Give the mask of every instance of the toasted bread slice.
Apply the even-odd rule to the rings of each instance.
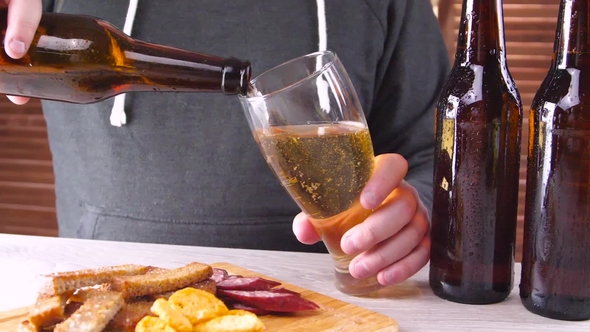
[[[39,329],[46,327],[52,326],[64,320],[65,318],[65,308],[68,298],[65,294],[61,296],[55,296],[41,300],[36,302],[29,313],[28,321],[36,328]]]
[[[54,332],[101,332],[124,305],[124,300],[121,294],[117,292],[105,291],[104,292],[96,293],[91,297],[77,310],[68,318],[54,327]]]
[[[123,307],[109,323],[105,329],[105,331],[112,332],[134,332],[137,324],[143,317],[148,316],[157,316],[152,313],[150,309],[153,304],[153,301],[136,301],[138,302],[127,303]]]
[[[179,268],[163,270],[156,273],[152,273],[143,275],[127,276],[118,277],[114,278],[111,284],[111,290],[121,292],[126,300],[127,299],[149,295],[159,294],[180,289],[191,285],[203,280],[207,279],[212,275],[213,271],[211,266],[203,263],[194,262]]]
[[[206,279],[189,286],[196,289],[200,289],[208,292],[212,294],[216,294],[216,282],[211,279]],[[168,299],[176,290],[172,291],[171,291],[150,296],[151,300],[155,300],[159,298]]]
[[[100,284],[95,286],[85,287],[81,288],[77,290],[68,298],[68,302],[78,302],[83,303],[95,294],[109,290],[111,284]]]
[[[152,266],[151,265],[146,273],[147,274],[151,274],[158,273],[169,270],[170,269],[164,268],[156,267]]]
[[[81,288],[100,284],[109,283],[114,277],[144,274],[150,269],[146,266],[128,264],[123,265],[80,270],[76,271],[56,273],[42,276],[40,280],[42,285],[39,291],[39,299],[49,297],[66,293]]]

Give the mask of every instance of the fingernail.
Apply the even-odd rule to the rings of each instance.
[[[365,203],[369,204],[371,207],[375,207],[377,204],[377,200],[375,194],[370,191],[367,191],[363,193],[363,195],[362,199],[363,199]]]
[[[388,271],[384,273],[383,278],[386,284],[390,285],[393,284],[397,283],[396,275],[395,271]]]
[[[343,251],[345,251],[345,253],[350,254],[355,252],[358,251],[359,247],[358,242],[355,240],[353,236],[346,236],[345,238]]]
[[[23,54],[26,52],[26,48],[25,43],[19,40],[13,39],[9,42],[9,46],[11,50],[15,53],[19,54]]]
[[[357,262],[354,267],[355,273],[358,278],[363,278],[367,275],[369,270],[366,264],[362,260],[361,262]]]

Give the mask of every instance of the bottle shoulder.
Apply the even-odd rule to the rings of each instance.
[[[534,99],[532,104],[530,117],[533,123],[537,123],[544,122],[547,129],[575,129],[586,128],[590,129],[590,70],[575,68],[560,69],[550,70],[545,80],[541,86]]]
[[[569,67],[571,68],[555,69],[549,70],[545,79],[538,90],[532,104],[533,108],[539,108],[543,104],[554,104],[560,108],[566,110],[572,108],[585,106],[586,108],[590,106],[590,68],[584,69]]]
[[[505,84],[514,84],[514,80],[507,66],[498,61],[494,60],[484,64],[472,63],[460,63],[456,62],[451,69],[447,81],[447,85],[459,85],[459,82],[476,78],[476,75],[482,78],[481,84],[486,83],[494,83],[502,85]]]
[[[522,108],[522,102],[516,84],[507,68],[503,67],[498,64],[494,65],[462,64],[455,64],[448,76],[446,81],[439,95],[439,103],[445,104],[454,100],[459,100],[464,102],[456,106],[469,105],[476,101],[490,100],[493,101],[502,100],[503,103],[487,103],[501,105],[504,103],[510,103],[515,107]]]

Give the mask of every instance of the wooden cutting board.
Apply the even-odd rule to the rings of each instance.
[[[299,287],[281,281],[228,263],[216,263],[211,266],[225,269],[231,274],[237,274],[245,276],[257,276],[281,282],[283,287],[299,292],[304,297],[319,305],[320,309],[316,311],[277,316],[273,315],[260,317],[266,326],[265,332],[278,331],[303,331],[307,332],[324,331],[369,332],[367,331],[383,332],[387,331],[398,332],[398,325],[396,321],[386,316],[327,296]],[[29,307],[25,307],[0,313],[0,331],[16,331],[19,323],[27,318]]]

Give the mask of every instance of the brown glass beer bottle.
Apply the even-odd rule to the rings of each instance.
[[[590,320],[590,70],[589,0],[561,0],[552,64],[548,74],[535,97],[529,115],[530,126],[525,213],[524,240],[520,296],[523,304],[531,312],[550,318],[568,320]]]
[[[4,42],[0,46],[0,93],[10,95],[32,97],[77,103],[90,103],[100,101],[122,93],[134,91],[190,92],[222,92],[226,94],[245,94],[249,83],[251,71],[250,63],[233,58],[223,58],[144,42],[130,38],[117,28],[105,21],[89,16],[54,13],[44,13],[29,51],[23,58],[16,60],[9,57],[4,50]],[[0,8],[0,29],[3,41],[6,32],[7,16],[7,8]]]
[[[515,239],[517,212],[522,116],[522,105],[519,94],[506,65],[502,0],[464,0],[454,66],[440,94],[436,109],[436,140],[431,240],[430,285],[436,295],[451,301],[470,304],[487,304],[503,301],[513,289]]]

